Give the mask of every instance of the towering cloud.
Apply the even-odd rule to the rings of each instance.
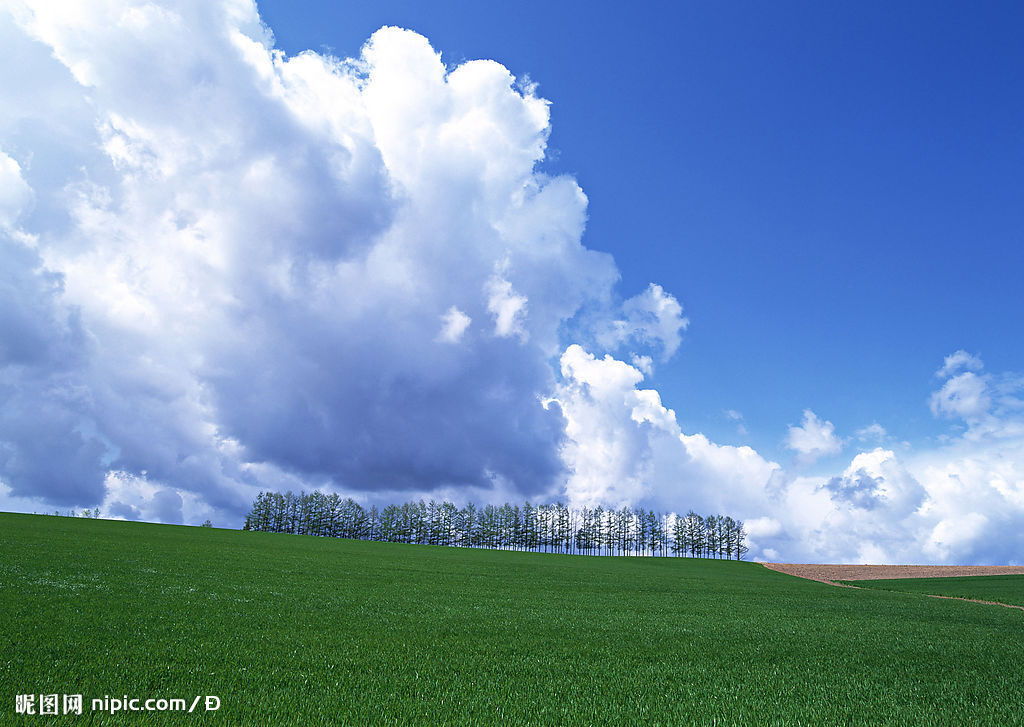
[[[1,478],[12,493],[57,505],[93,505],[106,497],[113,510],[132,513],[126,490],[162,487],[196,495],[223,516],[237,517],[256,487],[333,486],[355,493],[461,487],[511,489],[524,496],[558,491],[564,481],[565,420],[559,407],[541,404],[554,390],[563,329],[584,311],[598,318],[616,315],[613,262],[581,245],[587,200],[573,179],[538,173],[548,134],[548,103],[493,61],[472,61],[448,70],[423,36],[389,27],[373,35],[358,59],[340,60],[309,52],[289,58],[277,51],[252,2],[184,2],[7,3],[3,31],[40,84],[4,90],[19,102],[3,104],[0,213],[7,275],[2,307],[6,379]],[[648,316],[671,335],[671,314],[654,309]],[[35,196],[39,213],[24,216]]]
[[[907,456],[883,448],[861,453],[837,476],[796,476],[748,447],[723,446],[682,430],[675,414],[644,381],[677,352],[688,324],[678,299],[658,285],[620,293],[614,260],[582,245],[588,200],[573,178],[539,172],[549,132],[548,102],[494,61],[471,61],[449,68],[421,35],[397,28],[381,28],[351,60],[310,52],[289,57],[277,49],[252,0],[1,0],[0,46],[17,74],[4,74],[0,97],[0,508],[96,507],[115,517],[236,523],[258,489],[332,488],[369,501],[417,496],[562,498],[575,503],[725,511],[749,520],[755,556],[890,560],[998,559],[1011,557],[1024,515],[1020,377],[985,374],[979,358],[960,351],[947,358],[931,406],[936,415],[960,423],[962,433],[943,448]],[[808,411],[787,440],[805,465],[842,449],[833,424]]]

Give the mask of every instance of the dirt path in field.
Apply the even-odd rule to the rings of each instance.
[[[1024,611],[1024,606],[1003,603],[958,597],[946,596],[930,594],[923,594],[929,597],[942,599],[967,601],[969,602],[982,604],[999,606]]]
[[[1024,575],[1024,566],[957,566],[913,565],[849,565],[761,563],[766,568],[796,576],[824,582],[861,580],[970,576],[995,575]]]
[[[986,575],[1024,575],[1024,566],[966,566],[864,565],[799,564],[762,563],[763,566],[771,570],[839,587],[860,588],[836,581],[876,580],[914,578],[977,576]],[[957,597],[929,594],[919,594],[934,598],[965,601],[982,604],[1000,606],[1024,611],[1024,606]]]

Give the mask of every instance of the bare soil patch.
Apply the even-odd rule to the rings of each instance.
[[[884,579],[1008,575],[1024,575],[1024,566],[954,566],[932,565],[851,565],[762,563],[766,568],[804,578],[824,582]]]
[[[1024,575],[1024,566],[968,566],[866,565],[800,564],[762,563],[763,566],[772,570],[834,586],[858,589],[862,588],[837,581],[875,580],[913,578],[950,577],[989,575]],[[932,594],[919,594],[927,597],[963,601],[1023,610],[1024,606],[1008,604],[998,602]]]

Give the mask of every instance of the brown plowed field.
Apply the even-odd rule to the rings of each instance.
[[[825,582],[882,579],[974,576],[988,575],[1024,575],[1024,566],[945,566],[923,565],[849,565],[761,563],[767,568],[799,577]]]

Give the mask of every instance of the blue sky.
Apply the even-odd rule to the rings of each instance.
[[[266,0],[259,6],[279,45],[291,54],[309,48],[353,56],[371,32],[386,24],[423,32],[448,63],[490,57],[539,83],[539,94],[552,101],[551,169],[576,175],[590,200],[586,245],[615,255],[627,291],[655,280],[680,298],[692,322],[679,356],[656,373],[655,384],[688,427],[775,453],[803,408],[811,407],[848,434],[876,420],[899,438],[917,441],[948,429],[929,413],[927,402],[942,357],[960,348],[979,353],[996,370],[1021,368],[1024,350],[1024,293],[1021,289],[1024,224],[1024,94],[1023,7],[1018,3],[653,3],[628,8],[619,3],[323,2]],[[737,409],[745,415],[750,436],[738,437],[722,410]]]
[[[28,512],[100,507],[108,517],[238,526],[257,492],[322,489],[378,506],[421,497],[483,503],[525,499],[729,514],[747,522],[752,557],[793,562],[1014,563],[1024,550],[1024,309],[1021,292],[1023,11],[1019,5],[679,3],[636,8],[592,3],[328,3],[238,0],[8,0],[0,5],[0,43],[17,73],[0,73],[0,507]]]

